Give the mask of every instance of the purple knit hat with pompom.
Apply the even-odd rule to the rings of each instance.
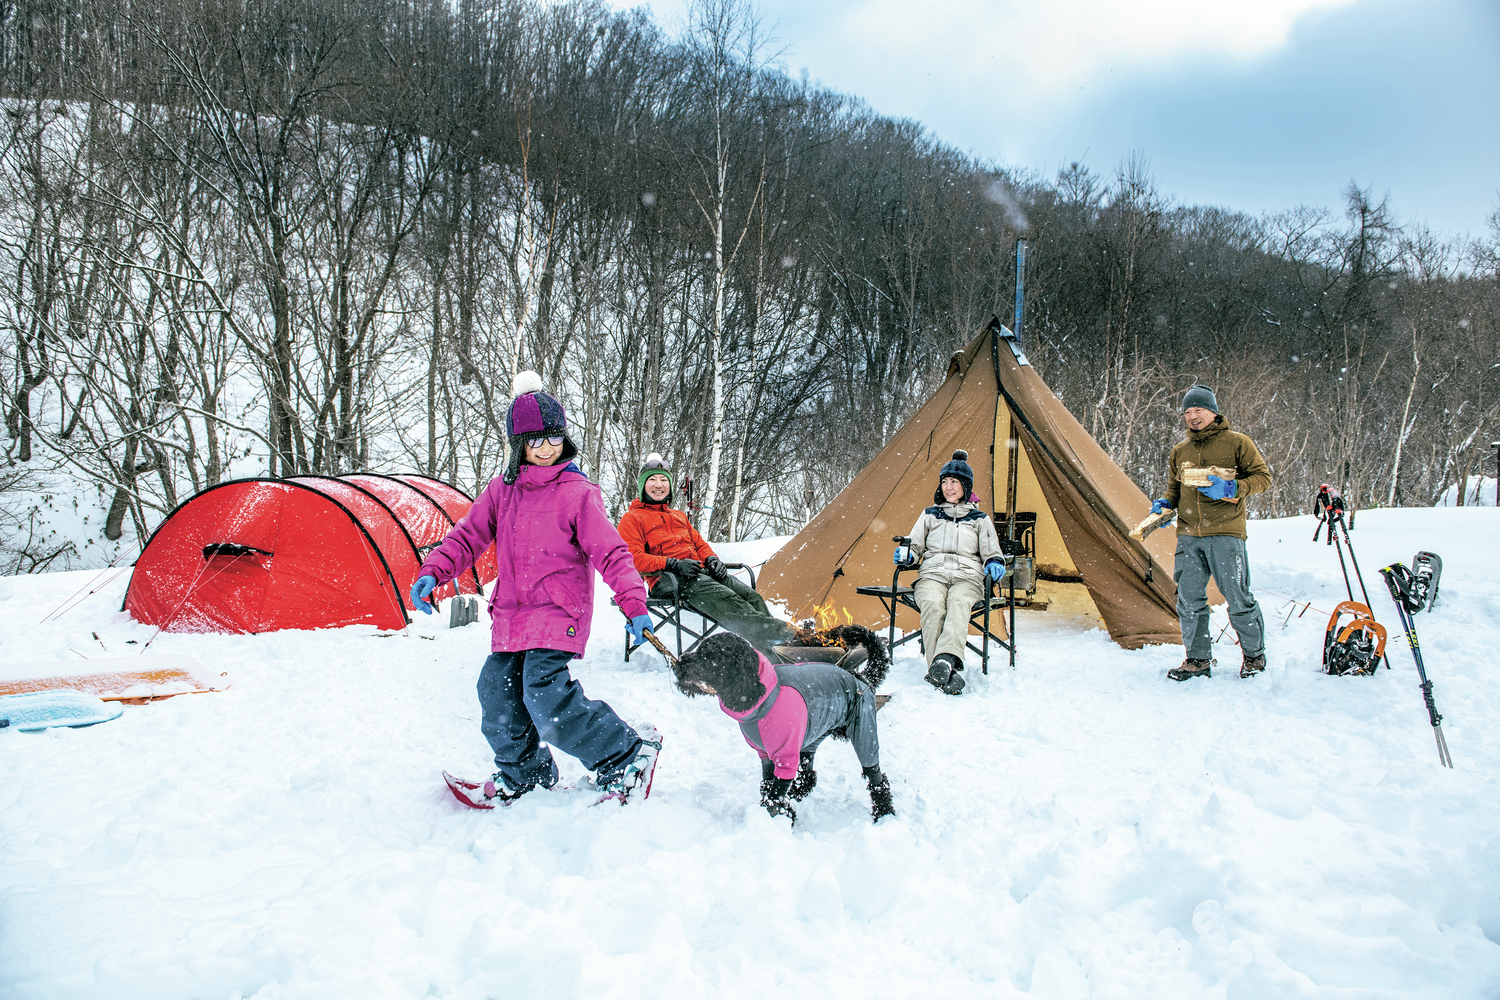
[[[576,458],[578,450],[567,433],[567,421],[564,408],[556,398],[545,392],[540,376],[532,370],[518,372],[512,383],[513,400],[506,415],[506,426],[510,447],[510,454],[503,480],[508,485],[514,484],[525,455],[525,441],[529,438],[561,435],[564,439],[560,463]]]

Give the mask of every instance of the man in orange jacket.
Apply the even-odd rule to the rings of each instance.
[[[774,662],[781,662],[773,647],[788,642],[796,636],[796,627],[771,615],[763,598],[754,589],[732,576],[701,534],[692,526],[686,514],[672,507],[674,478],[659,454],[651,453],[638,477],[638,498],[633,501],[617,527],[633,557],[635,568],[645,579],[653,597],[669,596],[671,589],[660,580],[662,572],[671,572],[680,580],[681,599],[728,630],[743,637]]]

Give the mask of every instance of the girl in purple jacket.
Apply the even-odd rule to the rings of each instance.
[[[492,652],[481,670],[478,686],[483,732],[495,754],[494,797],[506,804],[539,785],[550,789],[559,778],[548,744],[579,759],[595,776],[595,785],[623,801],[640,785],[646,795],[661,741],[654,728],[631,729],[606,703],[589,699],[568,668],[585,651],[593,610],[593,570],[598,570],[630,621],[630,634],[638,644],[651,624],[646,607],[646,591],[627,548],[605,512],[599,487],[588,480],[572,460],[578,452],[568,435],[564,409],[532,371],[517,374],[506,422],[511,454],[504,474],[491,481],[472,507],[424,561],[412,590],[413,605],[431,614],[431,591],[466,571],[492,542],[499,572],[488,603],[492,621]]]

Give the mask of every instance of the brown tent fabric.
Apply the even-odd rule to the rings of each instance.
[[[758,586],[769,597],[786,601],[795,618],[805,618],[819,607],[869,623],[879,611],[877,600],[855,594],[857,586],[890,583],[893,570],[891,537],[907,534],[933,496],[940,468],[958,447],[967,450],[981,504],[1004,513],[1008,470],[1006,457],[1013,413],[1021,449],[1018,459],[1017,510],[1036,512],[1037,566],[1053,606],[1098,614],[1114,640],[1128,648],[1180,641],[1171,568],[1174,543],[1170,530],[1157,531],[1142,544],[1128,537],[1129,528],[1149,512],[1150,501],[1097,444],[1014,348],[1008,332],[996,321],[951,361],[947,380],[843,491],[765,564]],[[916,614],[903,609],[897,621],[905,629],[917,628]]]

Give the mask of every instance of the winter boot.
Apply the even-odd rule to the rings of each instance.
[[[960,664],[952,673],[948,680],[940,689],[946,694],[955,696],[960,694],[964,688],[966,683],[963,675],[963,668]]]
[[[536,786],[531,784],[523,785],[516,789],[512,789],[504,779],[500,772],[496,772],[483,786],[484,798],[501,805],[509,805],[526,793],[532,791]]]
[[[942,689],[949,681],[955,670],[962,668],[953,654],[941,653],[935,656],[924,679],[935,687]]]
[[[1216,659],[1199,659],[1187,658],[1179,667],[1169,670],[1168,677],[1173,680],[1181,682],[1196,677],[1210,677],[1212,667],[1216,665]]]
[[[877,767],[863,768],[863,773],[866,778],[872,805],[871,810],[872,818],[877,821],[884,816],[894,815],[891,787],[887,777]]]
[[[1265,670],[1267,662],[1266,657],[1263,653],[1255,656],[1245,656],[1239,674],[1241,678],[1247,678],[1252,676]]]
[[[642,738],[631,759],[622,770],[608,777],[600,776],[598,783],[606,798],[616,798],[623,804],[639,789],[643,798],[648,798],[658,756],[663,745],[655,728],[648,725],[640,727],[638,731]]]
[[[813,767],[815,751],[803,751],[800,756],[798,772],[793,780],[788,793],[792,800],[800,802],[813,790],[817,782],[817,773]]]

